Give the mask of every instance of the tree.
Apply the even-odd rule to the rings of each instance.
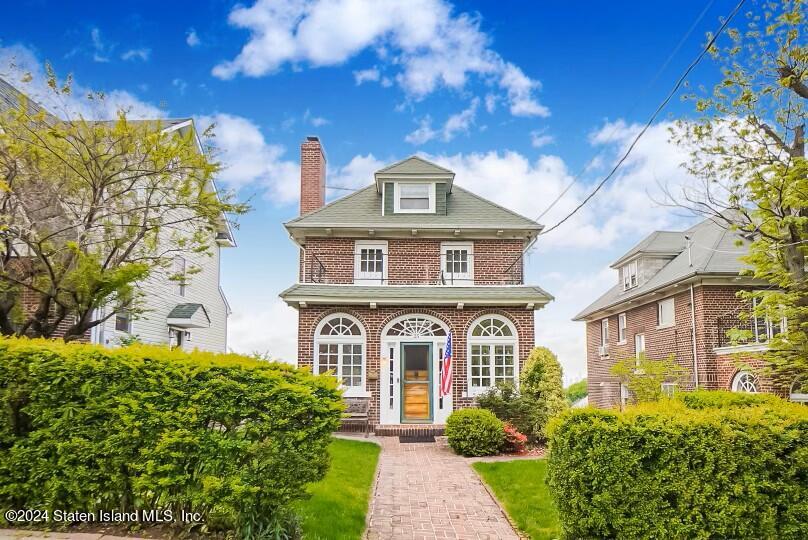
[[[0,330],[1,334],[52,337],[60,326],[65,340],[74,340],[123,309],[135,315],[143,310],[138,285],[160,271],[178,281],[186,277],[172,273],[172,261],[178,253],[209,253],[218,232],[226,227],[224,215],[245,213],[246,205],[234,201],[231,194],[216,193],[211,185],[220,166],[200,147],[195,130],[168,129],[161,121],[131,121],[121,109],[114,121],[93,121],[78,113],[58,119],[20,94],[19,106],[0,112]],[[60,87],[54,73],[48,68],[47,86],[56,98],[70,97],[70,81]],[[101,103],[106,97],[101,94],[92,94],[85,99]]]
[[[711,52],[723,75],[710,94],[704,91],[687,97],[694,99],[698,120],[681,120],[672,132],[674,141],[690,150],[690,158],[684,167],[698,180],[697,185],[683,188],[680,193],[668,193],[671,200],[738,232],[749,241],[749,251],[744,260],[752,266],[746,274],[771,284],[765,290],[744,292],[739,295],[752,306],[748,317],[773,320],[787,317],[788,325],[769,342],[767,373],[779,384],[786,386],[798,379],[808,381],[808,280],[806,274],[806,257],[808,251],[808,169],[805,144],[806,104],[808,97],[808,37],[806,33],[806,5],[804,0],[780,0],[773,2],[758,2],[757,9],[747,14],[746,28],[728,29],[729,43],[725,46],[714,46]],[[738,340],[748,333],[735,331],[733,336]]]
[[[583,379],[572,384],[567,387],[564,392],[568,402],[572,404],[587,396],[588,394],[588,388],[587,379]]]
[[[626,387],[637,402],[647,402],[658,401],[666,396],[662,387],[662,383],[671,383],[679,385],[685,382],[688,373],[687,369],[677,364],[673,355],[661,360],[649,359],[644,352],[637,357],[631,357],[619,360],[611,368],[611,374],[618,378],[621,384]]]
[[[566,409],[568,405],[563,391],[562,374],[562,369],[555,354],[546,347],[535,347],[530,353],[520,376],[520,391],[525,395],[531,396],[537,400],[536,428],[533,429],[537,433],[543,433],[549,419]]]

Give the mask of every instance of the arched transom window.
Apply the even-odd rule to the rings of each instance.
[[[753,374],[747,371],[739,371],[733,379],[731,389],[736,392],[758,393],[757,384],[757,380]]]
[[[331,371],[344,387],[346,395],[358,394],[364,392],[364,355],[365,341],[364,330],[360,322],[353,317],[345,314],[337,314],[326,318],[319,324],[315,333],[315,367],[316,373],[324,373]]]
[[[416,337],[445,336],[447,331],[438,323],[430,319],[419,317],[411,317],[400,321],[391,326],[387,333],[388,336],[395,336]]]
[[[469,360],[469,387],[471,395],[477,395],[502,382],[512,382],[516,385],[518,373],[518,337],[514,326],[509,320],[497,315],[487,315],[475,321],[470,327],[468,336]]]

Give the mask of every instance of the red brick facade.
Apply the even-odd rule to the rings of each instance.
[[[346,313],[357,318],[364,326],[366,338],[365,349],[365,368],[368,374],[379,373],[381,368],[380,362],[381,332],[388,323],[401,316],[409,314],[422,314],[434,317],[442,321],[453,331],[453,392],[455,409],[473,405],[473,398],[465,397],[468,388],[467,369],[467,336],[470,324],[478,318],[486,314],[494,313],[509,319],[517,329],[518,337],[518,364],[521,368],[534,344],[534,314],[532,310],[508,308],[471,308],[458,310],[454,307],[417,308],[388,306],[371,309],[366,306],[342,306],[338,308],[323,306],[314,306],[299,309],[298,350],[298,366],[313,366],[315,329],[323,318],[334,313]],[[370,392],[371,412],[371,424],[379,424],[379,380],[368,377],[366,390]]]
[[[601,342],[601,318],[586,322],[589,404],[600,407],[616,406],[620,400],[620,384],[610,373],[611,367],[619,360],[635,356],[635,335],[644,333],[646,354],[650,359],[662,359],[673,355],[677,363],[688,370],[689,376],[682,389],[691,391],[695,385],[693,353],[693,318],[695,318],[695,337],[699,387],[705,389],[729,389],[740,365],[749,365],[755,368],[762,366],[762,362],[751,353],[742,358],[732,354],[717,355],[715,349],[724,344],[722,334],[728,329],[720,322],[729,314],[734,314],[747,307],[736,295],[740,288],[731,286],[695,285],[693,291],[694,309],[691,313],[691,299],[689,286],[683,286],[681,292],[667,295],[657,295],[647,299],[646,303],[623,311],[626,315],[626,338],[624,342],[618,342],[618,312],[609,316],[608,356],[603,357],[598,353]],[[657,323],[658,301],[673,297],[674,301],[675,323],[668,328],[660,328]],[[761,380],[759,386],[761,391],[773,391],[769,381]]]

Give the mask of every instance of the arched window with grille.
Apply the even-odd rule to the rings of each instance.
[[[518,383],[518,336],[515,327],[511,321],[499,315],[485,315],[472,323],[469,328],[468,338],[468,374],[469,394],[473,396],[484,392],[502,382]]]
[[[331,371],[344,388],[346,396],[364,395],[365,385],[365,332],[361,323],[351,315],[341,313],[328,316],[319,324],[315,332],[314,350],[315,354],[315,373],[321,374]]]
[[[733,378],[731,386],[732,391],[737,392],[758,393],[758,382],[755,376],[750,371],[739,371]]]

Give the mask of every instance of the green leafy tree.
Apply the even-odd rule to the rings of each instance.
[[[173,280],[182,280],[199,269],[191,268],[183,275],[172,274],[172,262],[178,253],[209,254],[228,216],[244,213],[248,208],[226,193],[216,193],[212,182],[220,167],[200,145],[195,129],[170,129],[160,121],[132,121],[122,109],[112,121],[94,121],[66,108],[58,119],[20,94],[18,106],[0,112],[0,334],[51,337],[61,324],[65,340],[73,340],[123,309],[135,316],[143,309],[137,285],[160,271]],[[70,102],[70,79],[62,87],[48,66],[47,87],[53,99]],[[103,93],[86,96],[88,104],[97,106],[105,101]]]
[[[587,379],[583,379],[568,386],[564,391],[567,399],[570,404],[572,404],[587,396],[588,394],[588,388]]]
[[[636,402],[649,402],[658,401],[666,396],[662,388],[662,383],[672,383],[680,385],[685,382],[689,370],[677,364],[673,355],[661,360],[654,360],[647,357],[645,353],[640,353],[639,357],[632,357],[619,360],[613,365],[610,371],[621,383],[626,386]]]
[[[787,386],[798,380],[808,381],[808,280],[806,274],[806,258],[808,247],[808,169],[805,144],[806,104],[808,97],[808,38],[806,34],[806,4],[804,0],[758,1],[746,16],[746,24],[727,30],[728,40],[724,46],[715,45],[711,51],[713,59],[721,67],[722,76],[711,92],[703,90],[690,95],[699,116],[696,120],[682,120],[673,131],[673,140],[691,152],[685,168],[699,180],[696,184],[668,192],[672,202],[709,217],[748,238],[749,250],[745,260],[752,267],[746,274],[771,284],[767,289],[739,294],[752,306],[748,317],[778,319],[785,316],[789,322],[769,343],[767,372],[779,384]],[[741,339],[750,336],[738,330],[732,338]]]
[[[537,402],[534,432],[543,434],[548,420],[567,408],[568,404],[564,394],[562,378],[562,369],[555,354],[546,347],[535,347],[530,353],[520,376],[520,390],[523,395],[532,396]]]

